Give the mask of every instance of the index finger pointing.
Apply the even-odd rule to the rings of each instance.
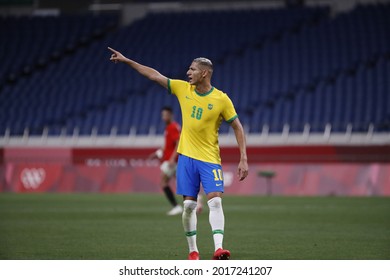
[[[117,53],[117,51],[110,47],[108,47],[109,50],[115,53]]]

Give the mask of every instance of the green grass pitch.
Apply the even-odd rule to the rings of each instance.
[[[188,252],[180,216],[169,217],[164,214],[170,208],[163,195],[153,194],[38,194],[29,195],[19,194],[0,194],[0,259],[180,259],[186,259]],[[224,207],[226,221],[224,246],[232,252],[232,259],[390,259],[390,198],[373,197],[363,198],[341,197],[297,197],[225,196]],[[210,259],[213,251],[211,231],[208,221],[208,212],[207,208],[198,218],[198,244],[202,259]]]

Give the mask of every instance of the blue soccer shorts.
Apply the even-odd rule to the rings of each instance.
[[[224,192],[224,186],[222,170],[221,165],[212,163],[205,162],[188,157],[180,154],[178,160],[177,170],[176,174],[177,178],[177,194],[185,196],[190,196],[196,198],[200,190],[200,183],[202,183],[203,188],[206,194],[213,192]]]

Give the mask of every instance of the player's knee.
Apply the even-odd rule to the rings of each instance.
[[[186,213],[190,213],[196,210],[197,204],[197,202],[192,200],[185,200],[183,203],[184,212]]]
[[[222,208],[222,201],[221,197],[215,197],[209,200],[208,201],[208,205],[211,211],[217,209]]]

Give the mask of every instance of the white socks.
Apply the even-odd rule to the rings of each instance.
[[[214,197],[208,201],[209,209],[210,209],[209,216],[209,221],[212,229],[215,248],[215,251],[220,248],[222,248],[224,229],[224,215],[222,205],[222,199],[219,197]]]
[[[222,205],[222,199],[219,197],[214,197],[207,202],[210,210],[209,215],[209,220],[213,234],[214,243],[215,247],[215,251],[220,248],[223,248],[222,243],[223,245],[224,223],[224,215]],[[186,235],[189,248],[189,252],[198,251],[196,240],[197,228],[197,216],[196,212],[197,202],[192,200],[186,200],[182,203],[184,207],[182,217],[182,221],[184,229]]]
[[[197,202],[192,200],[186,200],[183,202],[184,210],[183,208],[182,221],[183,225],[189,247],[189,251],[190,253],[194,251],[198,252],[198,250],[196,242],[196,237],[197,231],[196,233],[197,223],[197,217],[196,212]]]

